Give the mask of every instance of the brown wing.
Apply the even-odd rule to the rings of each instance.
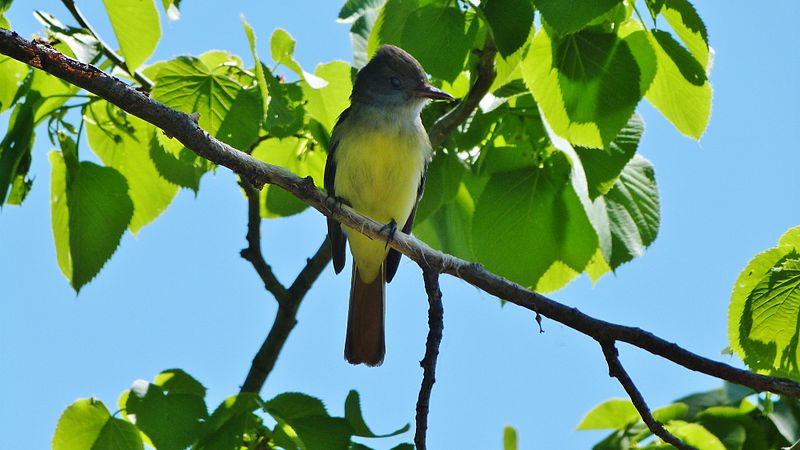
[[[346,235],[342,229],[341,224],[328,216],[327,221],[328,235],[331,243],[333,264],[336,275],[343,270],[346,260],[346,245],[347,239]],[[349,108],[343,111],[336,123],[333,130],[324,172],[324,186],[327,194],[331,197],[336,197],[334,185],[335,185],[336,166],[334,155],[338,145],[337,128],[347,116],[349,112]]]
[[[401,256],[401,253],[394,249],[390,249],[384,264],[386,283],[391,282],[398,269]],[[408,219],[402,229],[402,233],[410,234],[415,218],[417,208],[424,190],[426,176],[427,166],[426,166],[423,171],[418,188],[416,200]]]

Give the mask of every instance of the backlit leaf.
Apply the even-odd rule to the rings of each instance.
[[[83,399],[75,402],[66,409],[59,419],[53,440],[53,450],[143,450],[143,444],[138,431],[131,423],[112,417],[106,407],[101,401],[93,399]]]
[[[128,69],[134,71],[148,59],[155,49],[161,37],[161,28],[157,9],[154,0],[103,0],[107,12],[119,44]]]

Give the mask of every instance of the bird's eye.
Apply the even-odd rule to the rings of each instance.
[[[400,79],[396,77],[391,77],[389,80],[391,85],[394,89],[398,89],[402,87],[402,83]]]

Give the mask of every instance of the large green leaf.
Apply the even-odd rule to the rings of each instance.
[[[321,187],[326,157],[321,149],[312,147],[309,140],[292,137],[281,139],[270,138],[257,145],[252,154],[254,157],[270,164],[281,166],[302,177],[312,176],[317,186]],[[299,213],[309,206],[277,186],[267,185],[260,191],[262,217],[269,218],[283,217]]]
[[[381,44],[392,44],[402,47],[417,58],[429,74],[452,83],[461,72],[475,40],[479,26],[474,14],[460,10],[456,5],[444,4],[428,0],[388,0],[375,23],[368,45],[368,54],[373,54]]]
[[[648,37],[656,56],[658,71],[645,97],[681,132],[690,137],[697,139],[702,135],[710,118],[712,91],[704,66],[685,48],[680,45],[669,33],[655,29]]]
[[[161,176],[154,162],[150,156],[150,150],[156,130],[152,125],[134,116],[126,114],[118,108],[104,101],[97,101],[88,108],[85,115],[85,122],[88,141],[92,149],[106,166],[113,167],[127,179],[128,191],[134,205],[134,214],[130,224],[131,231],[136,233],[147,224],[156,218],[165,210],[177,193],[178,187]]]
[[[205,388],[193,378],[180,369],[174,369],[160,373],[152,384],[142,380],[136,381],[129,392],[125,406],[126,414],[135,419],[136,426],[147,435],[153,445],[160,450],[183,450],[196,440],[208,416],[205,401]]]
[[[704,23],[691,3],[687,0],[665,0],[661,13],[684,44],[703,68],[710,69],[709,64],[712,62],[709,57],[708,33]]]
[[[644,131],[644,124],[639,114],[634,114],[610,144],[607,149],[592,149],[579,147],[575,148],[585,172],[587,181],[590,198],[594,199],[601,195],[606,194],[613,186],[623,169],[635,154]]]
[[[62,145],[66,151],[63,157],[60,152],[50,152],[50,160],[52,165],[51,186],[51,200],[52,222],[58,265],[77,292],[96,275],[115,251],[124,232],[133,217],[134,205],[129,196],[127,180],[115,169],[96,165],[90,162],[77,162],[74,152],[70,155],[69,147],[75,144],[70,142]]]
[[[497,173],[492,176],[476,203],[472,234],[473,247],[479,262],[483,263],[488,269],[523,285],[541,290],[554,290],[564,285],[578,273],[583,271],[598,247],[597,235],[570,180],[571,167],[567,157],[560,153],[555,153],[539,167]]]
[[[472,243],[473,238],[471,226],[475,210],[475,204],[487,180],[487,177],[478,177],[468,171],[463,173],[461,182],[456,186],[454,198],[447,202],[442,202],[438,208],[426,218],[416,221],[413,230],[414,235],[436,249],[446,252],[466,260],[475,260]]]
[[[648,160],[637,154],[625,167],[609,192],[605,194],[604,198],[609,220],[612,243],[612,251],[608,262],[613,270],[636,257],[642,256],[646,247],[653,243],[657,235],[660,223],[660,206],[659,195],[653,167]]]
[[[101,401],[93,399],[81,399],[69,406],[59,419],[53,440],[52,450],[143,450],[143,444],[138,431],[131,423],[112,417],[106,407]]]
[[[53,15],[42,11],[34,11],[34,17],[47,28],[48,34],[52,40],[60,41],[67,45],[71,52],[70,56],[84,63],[91,64],[95,62],[102,53],[102,48],[98,39],[84,28],[78,28],[67,26],[62,23]]]
[[[301,86],[297,83],[286,83],[268,71],[266,79],[270,95],[269,103],[264,125],[265,129],[271,136],[281,138],[292,136],[298,132],[303,126],[305,113],[303,92]]]
[[[635,58],[628,41],[629,37],[622,39],[615,34],[584,31],[561,38],[551,36],[544,27],[537,32],[527,56],[521,65],[525,81],[533,93],[542,112],[556,134],[569,140],[572,144],[595,148],[605,148],[627,123],[644,92],[641,85],[643,71]]]
[[[731,347],[751,369],[800,380],[800,350],[797,345],[800,340],[800,247],[800,226],[787,231],[781,238],[777,246],[755,256],[740,274],[733,289],[729,311],[728,333]]]
[[[507,57],[518,51],[527,40],[533,26],[534,13],[531,0],[489,0],[481,3],[483,14],[491,31],[498,51],[503,57]]]
[[[630,400],[624,399],[610,399],[598,405],[588,412],[577,427],[577,430],[621,429],[639,419],[639,414]]]
[[[103,0],[107,12],[129,71],[135,71],[152,55],[161,37],[161,28],[157,9],[154,0]]]
[[[323,125],[329,134],[340,114],[349,104],[349,98],[352,87],[350,64],[340,61],[335,61],[318,65],[314,71],[317,76],[327,81],[327,86],[316,90],[304,80],[301,84],[302,90],[306,101],[305,110],[308,115]]]
[[[28,66],[9,57],[0,54],[0,113],[10,108],[24,79],[31,69]]]
[[[429,165],[427,173],[424,192],[416,213],[416,221],[423,221],[443,205],[452,202],[458,194],[462,179],[466,173],[467,169],[457,155],[437,151]]]
[[[545,21],[554,28],[561,34],[569,34],[579,31],[594,19],[607,12],[613,7],[623,0],[573,0],[569,1],[557,0],[534,0],[535,5],[542,15]]]
[[[244,88],[234,76],[238,73],[236,67],[241,67],[241,61],[235,56],[222,52],[210,52],[198,57],[182,56],[159,65],[152,95],[155,99],[173,108],[188,114],[199,113],[199,125],[205,130],[227,143],[239,149],[244,149],[257,139],[260,122],[261,99],[257,90]]]

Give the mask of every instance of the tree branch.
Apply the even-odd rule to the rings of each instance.
[[[439,349],[443,334],[443,314],[442,295],[439,285],[439,273],[423,270],[424,283],[429,302],[428,321],[429,331],[427,337],[425,354],[420,364],[423,369],[423,377],[416,407],[416,428],[414,442],[418,450],[426,450],[427,421],[431,394],[435,379],[435,373]]]
[[[339,205],[318,189],[310,177],[302,179],[283,168],[264,163],[215,139],[199,127],[190,115],[173,110],[94,67],[67,57],[42,43],[29,41],[11,31],[0,28],[0,53],[40,69],[96,94],[126,111],[160,128],[202,157],[231,169],[258,188],[267,183],[281,187],[325,215],[372,238],[386,239],[383,225],[362,215],[345,205]],[[435,250],[412,237],[397,231],[389,245],[416,262],[424,269],[455,276],[490,294],[559,322],[599,341],[623,341],[689,369],[760,391],[767,391],[800,399],[800,383],[788,379],[757,374],[702,357],[641,329],[599,320],[487,271],[479,264],[465,261]]]
[[[131,71],[128,67],[124,59],[120,56],[108,45],[88,22],[75,4],[74,0],[62,0],[62,2],[80,26],[90,32],[97,40],[102,48],[104,55],[116,65],[120,67],[142,86],[145,90],[150,91],[154,84],[144,75],[138,71]]]
[[[674,446],[680,450],[696,450],[695,447],[689,446],[665,429],[662,424],[654,418],[642,395],[622,365],[618,357],[618,352],[613,341],[599,341],[609,368],[609,376],[617,378],[627,393],[642,419],[647,426],[653,433],[664,441]]]
[[[489,90],[496,76],[494,61],[497,51],[491,37],[487,36],[484,47],[481,51],[476,70],[477,76],[475,82],[470,89],[467,95],[457,106],[441,117],[435,122],[428,134],[433,148],[435,149],[442,145],[448,136],[469,117]]]
[[[279,306],[272,326],[265,340],[253,359],[249,371],[241,388],[241,392],[260,392],[267,378],[274,366],[280,353],[297,321],[296,317],[299,307],[309,288],[327,265],[331,258],[330,244],[326,238],[313,256],[307,260],[307,264],[299,274],[290,288],[286,291],[286,300],[278,302]]]
[[[240,179],[240,185],[245,192],[248,204],[248,222],[246,238],[249,246],[239,252],[241,257],[250,262],[260,277],[267,291],[271,293],[280,304],[289,303],[292,299],[289,292],[281,283],[274,274],[270,266],[266,263],[261,250],[261,236],[260,227],[261,223],[260,208],[260,200],[259,191],[254,188],[250,183],[245,180]]]

